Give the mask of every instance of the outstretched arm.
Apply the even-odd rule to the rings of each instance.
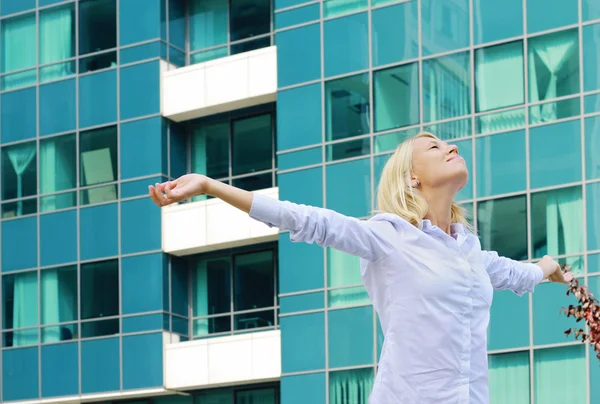
[[[328,246],[372,262],[385,257],[393,251],[392,240],[396,233],[391,223],[386,221],[362,221],[352,217],[345,216],[331,210],[285,202],[236,188],[197,174],[190,174],[179,178],[177,180],[149,187],[150,196],[157,205],[164,206],[198,195],[207,194],[215,197],[249,214],[253,218],[271,226],[290,231],[292,240],[318,244],[323,247]]]

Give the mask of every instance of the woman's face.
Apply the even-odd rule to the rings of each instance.
[[[450,145],[436,138],[421,137],[414,140],[413,147],[413,186],[415,186],[415,179],[419,181],[422,188],[433,188],[443,186],[451,186],[457,191],[463,188],[468,180],[468,172],[465,161],[458,153],[458,149],[456,145]]]

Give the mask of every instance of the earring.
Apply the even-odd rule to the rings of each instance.
[[[416,184],[416,188],[418,188],[422,185],[421,184],[417,179]]]

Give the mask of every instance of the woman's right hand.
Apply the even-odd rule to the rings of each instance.
[[[180,177],[175,180],[162,183],[156,183],[155,186],[149,185],[149,197],[160,207],[165,206],[200,195],[207,194],[209,186],[212,180],[204,175],[198,174],[187,174]]]

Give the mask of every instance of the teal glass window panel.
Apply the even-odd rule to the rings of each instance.
[[[600,272],[600,254],[594,254],[588,256],[588,273],[595,273]]]
[[[558,101],[552,101],[536,105],[529,107],[529,123],[532,125],[543,123],[548,123],[577,116],[581,114],[580,97],[574,97],[576,98],[565,99]],[[551,110],[555,112],[547,113]]]
[[[418,63],[412,63],[410,64],[382,70],[374,72],[374,110],[375,130],[376,132],[418,124],[420,119],[419,112],[419,82]]]
[[[422,0],[421,23],[423,56],[427,56],[468,47],[470,42],[470,37],[469,0]]]
[[[40,194],[47,194],[72,189],[76,187],[76,134],[60,136],[40,140],[40,156],[39,160],[40,182]],[[52,210],[47,204],[46,209]]]
[[[367,13],[361,13],[346,17],[330,20],[324,22],[324,49],[325,77],[338,75],[368,68],[369,63],[368,59],[368,18]]]
[[[121,151],[120,155],[121,169],[121,178],[126,179],[156,174],[167,174],[166,147],[167,138],[166,133],[163,133],[163,123],[161,117],[154,117],[146,119],[129,122],[121,124],[120,141]]]
[[[157,313],[158,314],[153,314],[129,317],[124,317],[122,321],[122,333],[131,333],[149,331],[155,330],[159,330],[163,328],[163,314]]]
[[[538,127],[530,128],[530,188],[537,188],[569,183],[581,180],[581,126],[580,119],[576,120]]]
[[[593,20],[600,19],[600,7],[595,0],[582,0],[582,18],[584,22]]]
[[[360,286],[331,289],[327,293],[328,308],[334,308],[355,306],[369,304],[371,303],[367,292],[364,286]]]
[[[324,306],[324,292],[317,292],[315,293],[311,293],[287,296],[283,296],[279,298],[280,304],[280,313],[290,313],[302,311],[315,310],[322,309]]]
[[[473,5],[474,41],[475,45],[502,40],[513,37],[519,36],[523,34],[523,0],[508,0],[501,3],[497,2],[491,2],[484,0],[474,0]]]
[[[40,86],[39,92],[40,104],[39,108],[40,120],[40,134],[41,136],[75,130],[76,126],[76,83],[74,79],[45,84]]]
[[[519,191],[526,189],[526,167],[525,134],[523,130],[483,137],[476,139],[477,197],[483,197]]]
[[[163,385],[163,340],[162,333],[154,333],[150,334],[123,337],[123,389],[134,389],[156,387]]]
[[[171,177],[177,178],[187,173],[187,155],[188,151],[187,138],[187,127],[183,125],[168,121],[165,121],[168,123],[169,135],[169,144],[170,162],[169,173]]]
[[[440,123],[423,126],[423,130],[434,134],[443,141],[450,141],[466,137],[471,135],[472,131],[472,123],[470,118],[461,119]]]
[[[460,202],[461,201],[471,199],[473,198],[473,175],[472,177],[473,169],[473,141],[469,139],[460,141],[454,143],[458,148],[459,153],[465,161],[468,172],[472,175],[469,175],[469,179],[467,183],[456,195],[455,200]]]
[[[230,312],[232,299],[231,294],[231,269],[232,267],[231,256],[223,256],[206,259],[201,259],[193,263],[192,274],[192,314],[194,317],[201,316],[205,316]]]
[[[81,342],[81,390],[82,394],[115,391],[120,389],[120,371],[119,338],[106,338]]]
[[[307,6],[290,10],[275,14],[275,29],[281,29],[300,24],[307,23],[314,20],[318,20],[320,17],[320,8],[319,4],[312,4]]]
[[[112,319],[87,322],[81,323],[81,333],[80,338],[83,339],[99,337],[113,336],[119,334],[119,330],[120,322],[118,318],[112,318]]]
[[[240,311],[256,309],[266,307],[274,307],[276,298],[275,285],[275,272],[274,255],[273,250],[266,250],[235,255],[233,263],[233,311]],[[266,315],[262,313],[255,313],[257,318]]]
[[[118,172],[117,145],[117,126],[111,126],[79,133],[80,135],[79,149],[80,155],[80,186],[91,186],[116,181]],[[91,190],[88,193],[88,203],[97,203],[106,201],[116,199],[116,185],[105,189],[97,188],[98,192]],[[110,195],[104,195],[107,193],[113,193]]]
[[[322,115],[321,84],[319,83],[286,90],[278,92],[277,107],[277,144],[278,150],[286,150],[318,143],[322,142]]]
[[[587,204],[587,230],[588,250],[595,250],[600,249],[600,212],[597,208],[600,204],[600,182],[589,184],[587,186],[586,202]]]
[[[75,57],[75,46],[76,40],[75,35],[75,4],[71,3],[42,10],[39,13],[39,64],[47,64],[61,61]],[[75,72],[73,71],[66,72],[60,70],[69,65],[55,65],[50,69],[55,71],[46,71],[46,74],[51,74],[56,77],[61,77]]]
[[[189,4],[189,32],[190,50],[197,50],[211,47],[227,43],[228,38],[228,4],[227,0],[192,0]]]
[[[229,120],[224,122],[208,123],[200,125],[192,129],[191,140],[191,164],[192,172],[204,174],[212,178],[220,178],[229,176],[230,162],[230,136],[231,126]]]
[[[158,41],[121,49],[120,52],[120,61],[121,65],[140,61],[153,58],[162,57],[162,42]]]
[[[200,52],[195,53],[190,55],[190,65],[207,62],[213,60],[227,56],[228,56],[228,47],[226,46],[224,47],[218,48]]]
[[[160,61],[152,61],[147,63],[140,64],[120,69],[120,93],[121,97],[120,108],[120,119],[129,119],[142,116],[160,113]]]
[[[189,294],[188,267],[188,261],[184,259],[173,256],[170,256],[171,268],[171,283],[170,287],[171,291],[171,302],[170,306],[172,313],[184,316],[188,315]],[[164,286],[167,287],[166,283]]]
[[[532,194],[531,203],[532,249],[534,258],[541,258],[545,255],[551,256],[580,253],[584,250],[583,235],[583,209],[582,190],[580,186],[576,186]]]
[[[326,145],[326,161],[333,161],[363,156],[370,154],[370,138],[363,138],[361,139],[353,140]]]
[[[600,178],[600,116],[586,118],[584,122],[585,132],[585,148],[586,170],[586,179],[591,179]]]
[[[237,119],[232,122],[231,129],[231,170],[233,176],[237,175],[248,174],[273,168],[273,119],[272,114],[268,113],[245,118]]]
[[[117,119],[117,98],[116,71],[112,70],[79,77],[79,123],[81,128],[99,125],[116,121]]]
[[[523,260],[528,258],[527,245],[527,201],[525,195],[520,196],[490,200],[478,203],[477,207],[478,233],[481,239],[481,243],[482,249],[490,251],[496,251],[499,255],[516,260]]]
[[[36,93],[35,88],[30,88],[1,94],[1,116],[0,120],[1,132],[1,142],[5,143],[35,138],[36,134]]]
[[[504,403],[523,404],[530,404],[530,374],[529,351],[524,351],[490,355],[488,361],[490,404],[500,404]]]
[[[117,4],[116,0],[81,0],[79,4],[79,55],[115,48],[117,45]],[[136,21],[136,24],[140,21]]]
[[[368,0],[323,0],[323,12],[325,18],[332,17],[344,14],[360,11],[366,9],[368,6]]]
[[[284,87],[321,78],[321,43],[320,28],[319,23],[307,26],[284,31],[276,34],[275,39],[277,45],[278,87]]]
[[[423,76],[422,80],[423,102],[423,116],[424,122],[429,122],[467,115],[471,113],[470,83],[471,79],[469,52],[462,52],[433,59],[429,59],[423,62]]]
[[[296,171],[283,174],[279,174],[278,179],[279,191],[281,200],[287,200],[311,206],[323,207],[322,167],[317,167],[309,169]]]
[[[6,272],[36,267],[37,265],[37,219],[33,217],[1,222],[2,234],[6,235],[10,233],[10,237],[2,237],[2,272]]]
[[[271,28],[271,17],[272,13],[270,0],[240,0],[229,3],[229,41],[236,41],[253,37],[270,32]]]
[[[161,247],[161,213],[149,198],[145,198],[122,202],[121,205],[121,240],[122,254],[127,254],[152,250],[159,250]],[[140,228],[147,228],[153,230],[140,233]]]
[[[325,317],[323,312],[305,314],[280,318],[281,330],[282,372],[287,373],[314,370],[319,370],[325,368]]]
[[[62,78],[72,76],[76,73],[76,60],[69,60],[71,61],[61,62],[54,64],[40,67],[39,74],[39,79],[40,83],[52,81]]]
[[[519,108],[510,110],[476,116],[475,119],[475,134],[485,134],[509,131],[525,127],[525,108]]]
[[[528,39],[528,56],[530,63],[528,63],[529,101],[534,102],[543,101],[574,94],[580,92],[579,43],[577,29],[571,29]],[[534,118],[538,121],[546,121],[556,119],[557,110],[551,106],[547,108],[541,108],[536,113],[541,116]],[[551,7],[545,2],[543,8]],[[566,5],[570,2],[560,2]],[[547,13],[543,13],[544,19]]]
[[[283,294],[306,290],[319,289],[324,287],[324,264],[323,249],[319,246],[313,244],[301,243],[295,243],[290,240],[289,234],[281,234],[279,237],[279,252],[278,256],[279,260],[279,293]],[[302,256],[302,260],[297,259]]]
[[[33,327],[38,325],[38,286],[37,271],[31,271],[2,276],[2,285],[3,297],[2,301],[3,329],[15,329],[29,327]],[[12,343],[8,345],[15,347],[29,345],[33,343],[37,343],[37,331],[33,339],[33,333],[26,332],[23,334],[14,333]]]
[[[230,54],[233,55],[250,51],[267,47],[271,45],[271,36],[265,37],[236,44],[232,44],[230,47]]]
[[[38,2],[40,7],[51,5],[57,3],[65,1],[63,0],[39,0]],[[18,1],[20,0],[16,0]]]
[[[578,23],[578,2],[573,0],[564,1],[560,0],[525,0],[527,8],[527,29],[528,33],[533,33],[557,28]]]
[[[168,58],[169,62],[177,67],[182,67],[186,65],[186,53],[176,49],[172,47],[168,47]]]
[[[316,404],[326,404],[326,378],[325,373],[314,373],[312,374],[306,374],[290,376],[283,376],[281,379],[281,385],[280,389],[281,401],[287,404],[303,404],[307,403]]]
[[[151,184],[166,182],[169,179],[166,177],[158,176],[144,179],[125,182],[121,182],[121,198],[129,198],[137,196],[144,196],[148,194],[148,185]]]
[[[372,60],[373,66],[380,66],[411,59],[418,58],[418,1],[410,1],[388,7],[376,9],[372,11]]]
[[[600,39],[598,35],[598,31],[600,28],[600,24],[595,24],[582,27],[583,57],[584,91],[591,91],[600,89],[600,62],[598,61],[600,57]],[[600,14],[600,7],[598,7],[598,14]]]
[[[116,67],[117,63],[117,50],[97,54],[79,59],[79,72],[80,74],[93,72]]]
[[[322,153],[322,147],[314,147],[316,148],[307,149],[295,152],[280,154],[277,157],[277,168],[280,170],[284,170],[322,163],[323,158]]]
[[[476,99],[476,111],[481,112],[523,104],[525,99],[524,88],[524,68],[523,45],[522,40],[510,43],[477,49],[475,53],[475,77]]]
[[[75,209],[41,216],[40,217],[40,264],[43,266],[55,265],[77,261],[77,217]],[[60,237],[56,236],[60,233]]]
[[[331,248],[327,248],[327,266],[328,270],[327,275],[329,287],[336,287],[362,284],[362,281],[360,269],[360,261],[359,257],[348,254]]]
[[[185,50],[186,38],[186,9],[187,3],[181,2],[168,2],[168,13],[169,19],[168,23],[169,35],[169,42],[173,45]]]
[[[121,46],[149,40],[160,37],[161,21],[161,6],[164,1],[158,0],[119,0],[119,41]]]
[[[5,73],[35,66],[37,62],[36,53],[36,18],[35,13],[26,14],[2,20],[2,24],[0,32],[1,43],[0,46],[1,51],[0,60],[0,72]],[[27,79],[21,76],[15,76],[6,84],[4,89],[11,88],[15,88],[24,84],[19,82]]]
[[[592,346],[590,346],[590,357],[591,359],[589,363],[590,368],[589,373],[590,371],[590,398],[591,396],[590,402],[595,402],[600,400],[600,385],[597,383],[592,382],[600,379],[600,369],[597,365],[597,360],[599,360],[595,356],[599,354],[594,350]]]
[[[0,13],[4,16],[12,14],[21,12],[35,8],[36,4],[35,0],[3,0],[1,4]]]
[[[276,395],[274,387],[266,388],[257,388],[246,390],[241,390],[235,391],[235,402],[241,404],[251,404],[259,401],[265,404],[274,404],[277,402]]]
[[[377,350],[377,362],[380,362],[382,349],[385,342],[385,340],[383,332],[381,326],[379,317],[376,315],[377,319],[376,324],[376,328]]]
[[[549,282],[544,282],[536,287],[535,293],[533,293],[533,341],[534,345],[541,345],[570,342],[563,332],[575,326],[572,318],[569,318],[561,312],[561,308],[566,307],[577,302],[574,296],[566,296],[562,285]]]
[[[533,381],[535,402],[533,404],[542,404],[554,402],[586,403],[587,390],[586,363],[585,345],[576,345],[557,348],[534,350],[534,377]],[[555,378],[557,374],[561,374],[561,383],[556,383]]]
[[[384,154],[386,155],[382,155],[376,156],[374,158],[374,178],[375,182],[374,187],[374,191],[377,192],[379,186],[379,182],[381,177],[381,174],[385,165],[389,159],[391,155],[392,154]]]
[[[600,93],[595,93],[597,94],[592,94],[584,97],[584,112],[585,114],[589,114],[595,112],[600,112]]]
[[[274,0],[274,9],[276,10],[295,6],[312,1],[310,0]]]
[[[118,254],[118,205],[114,203],[85,208],[80,210],[80,260],[86,260],[115,256]]]
[[[65,209],[73,207],[77,204],[76,197],[77,199],[77,191],[72,191],[70,192],[62,192],[62,193],[43,196],[40,199],[40,212],[50,212],[61,209]]]
[[[9,350],[3,351],[2,366],[2,397],[3,401],[37,399],[39,391],[38,388],[39,381],[38,372],[38,347],[30,347],[21,349]]]
[[[122,314],[131,314],[141,312],[163,310],[163,305],[162,298],[163,282],[169,282],[162,278],[163,272],[163,256],[159,253],[123,258],[122,261],[121,276],[122,299]]]
[[[529,346],[529,304],[528,299],[519,297],[511,291],[496,291],[494,295],[494,301],[491,310],[490,319],[490,323],[488,327],[488,350],[495,350],[510,349]]]
[[[357,398],[357,402],[368,402],[369,396],[374,384],[374,371],[370,366],[369,368],[346,370],[334,372],[330,372],[329,377],[329,403],[341,404],[345,402],[343,397],[348,396]]]
[[[105,261],[82,264],[80,272],[81,303],[81,309],[80,318],[83,320],[115,316],[119,314],[119,264],[116,259]],[[96,324],[87,322],[86,324],[91,324],[90,329]]]
[[[70,396],[78,394],[79,390],[79,380],[78,347],[78,343],[67,343],[65,344],[55,344],[41,347],[41,363],[42,385],[42,397],[47,397]]]
[[[72,321],[76,321],[79,317],[78,312],[78,298],[77,285],[78,273],[76,265],[65,266],[45,269],[40,272],[40,317],[42,325],[48,325],[64,323]],[[62,327],[46,328],[43,333],[43,343],[63,341],[77,336],[71,334],[70,338],[66,338],[69,330]]]
[[[329,363],[330,368],[365,365],[373,363],[374,330],[373,329],[373,310],[371,306],[329,311],[328,318],[328,341]]]
[[[407,129],[402,130],[375,136],[374,141],[374,152],[378,153],[390,151],[394,151],[403,141],[410,137],[415,136],[421,131],[417,126],[413,128]]]
[[[325,82],[326,140],[328,141],[344,139],[369,133],[370,129],[369,115],[370,105],[369,75],[366,73]]]
[[[370,168],[370,159],[366,158],[327,166],[326,172],[327,178],[326,186],[327,198],[327,208],[334,210],[343,214],[358,217],[368,216],[371,212],[371,191]],[[346,181],[351,177],[353,181]]]

